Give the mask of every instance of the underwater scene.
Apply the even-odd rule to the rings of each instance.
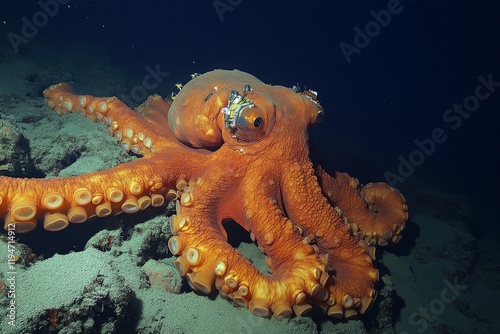
[[[259,334],[300,333],[451,334],[500,333],[500,262],[495,255],[498,245],[498,218],[493,209],[498,205],[498,113],[500,105],[500,76],[498,38],[499,2],[391,0],[383,1],[251,1],[247,0],[159,1],[32,0],[0,3],[0,198],[0,333],[210,333]]]

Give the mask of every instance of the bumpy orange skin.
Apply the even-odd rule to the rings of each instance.
[[[108,126],[108,133],[116,138],[126,150],[142,155],[141,159],[107,170],[64,179],[18,179],[0,176],[0,215],[4,220],[4,228],[15,227],[17,232],[27,232],[35,228],[38,220],[43,220],[46,229],[55,231],[67,227],[70,222],[81,223],[93,216],[105,216],[123,212],[130,213],[177,200],[177,210],[170,223],[175,236],[169,240],[169,249],[178,256],[175,265],[194,289],[208,294],[215,286],[222,296],[250,309],[256,315],[282,317],[307,314],[315,303],[331,316],[351,318],[366,311],[373,303],[376,293],[374,286],[378,279],[378,272],[373,266],[374,246],[399,242],[407,216],[407,206],[398,191],[380,183],[358,187],[358,181],[340,172],[331,176],[310,162],[307,139],[308,127],[316,123],[322,109],[309,93],[299,93],[284,87],[267,85],[245,72],[216,70],[194,78],[186,84],[173,101],[164,101],[160,96],[152,96],[134,112],[116,98],[104,98],[74,94],[68,83],[52,86],[44,92],[47,106],[61,113],[76,112]],[[222,222],[228,219],[234,220],[249,232],[262,251],[266,253],[271,274],[258,272],[257,268],[229,245]],[[242,91],[247,84],[252,90],[246,90],[245,97],[253,102],[253,108],[247,109],[246,124],[232,132],[226,127],[221,109],[227,106],[230,90]]]

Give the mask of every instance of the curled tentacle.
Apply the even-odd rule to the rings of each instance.
[[[357,180],[344,173],[336,172],[333,177],[329,175],[320,167],[316,171],[323,192],[329,199],[332,204],[340,208],[343,215],[347,218],[347,222],[354,234],[367,245],[379,245],[384,246],[391,243],[399,243],[408,217],[408,208],[405,200],[402,194],[396,189],[384,183],[371,183],[359,188]]]

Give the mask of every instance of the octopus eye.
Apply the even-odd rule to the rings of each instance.
[[[250,108],[243,110],[238,120],[238,129],[241,131],[255,131],[262,127],[264,123],[264,119],[261,115],[262,113],[259,109],[254,107],[255,108]]]
[[[246,142],[253,142],[263,138],[271,131],[273,123],[273,119],[272,114],[267,113],[259,107],[254,106],[247,108],[243,109],[239,115],[236,122],[236,130],[234,134],[234,137],[241,141]]]
[[[323,108],[320,106],[319,105],[318,113],[316,117],[316,123],[320,123],[324,120],[325,114]]]
[[[262,125],[263,121],[262,117],[256,117],[254,121],[253,125],[255,128],[259,128]]]

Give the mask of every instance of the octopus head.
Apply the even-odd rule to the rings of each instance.
[[[259,142],[261,147],[272,145],[289,134],[305,132],[310,125],[320,122],[325,114],[317,101],[314,92],[308,91],[303,92],[285,87],[268,85],[248,73],[237,71],[216,70],[196,77],[186,84],[176,97],[168,113],[169,125],[177,139],[189,146],[216,150],[224,144],[243,147]]]
[[[214,150],[223,145],[227,136],[226,132],[230,131],[234,135],[238,126],[241,130],[246,125],[248,130],[252,127],[253,136],[264,131],[268,126],[264,124],[264,115],[255,109],[252,116],[246,109],[253,106],[250,101],[240,95],[237,91],[262,82],[248,73],[237,71],[215,70],[196,77],[189,81],[176,96],[168,112],[168,118],[169,126],[178,140],[189,146]],[[240,123],[234,118],[230,129],[226,128],[225,118],[230,117],[236,112],[241,113],[244,109]],[[224,110],[231,106],[231,115],[225,115]],[[244,125],[243,118],[247,119]],[[244,95],[249,92],[243,92]]]

